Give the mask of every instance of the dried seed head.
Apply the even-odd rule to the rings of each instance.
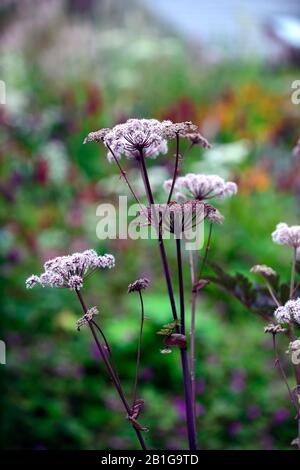
[[[104,128],[94,132],[90,132],[83,142],[85,144],[89,142],[94,142],[101,143],[103,142],[105,137],[108,133],[111,130],[108,128]]]
[[[215,223],[220,225],[222,224],[224,220],[224,216],[220,213],[220,211],[212,206],[210,206],[211,210],[209,210],[206,217],[209,222],[211,223]],[[208,204],[205,206],[209,206]]]
[[[282,333],[286,332],[287,330],[280,325],[279,324],[275,325],[271,323],[272,324],[268,324],[264,329],[264,332],[267,333],[275,334]]]
[[[144,290],[148,288],[150,283],[149,279],[145,278],[141,278],[137,280],[130,284],[129,283],[128,289],[128,293],[134,292],[138,292],[142,290]]]
[[[162,124],[162,129],[161,133],[162,137],[168,140],[174,139],[177,135],[180,136],[186,137],[190,134],[198,130],[198,127],[190,121],[187,121],[178,123],[174,123],[171,121],[164,121]]]
[[[206,149],[207,149],[211,148],[211,144],[209,143],[207,139],[206,139],[199,133],[189,133],[191,134],[187,134],[186,137],[189,141],[195,145],[198,145]]]
[[[95,307],[90,308],[81,318],[77,320],[76,325],[78,331],[79,331],[81,327],[87,324],[91,321],[93,320],[94,316],[99,314],[97,307],[93,306]]]

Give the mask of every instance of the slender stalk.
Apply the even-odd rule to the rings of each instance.
[[[174,170],[172,183],[171,186],[167,201],[167,205],[170,203],[172,196],[176,180],[178,172],[179,160],[180,155],[179,152],[179,136],[177,132],[176,137],[176,153]]]
[[[121,385],[120,378],[119,380],[119,375],[117,369],[110,346],[103,331],[99,325],[93,320],[91,320],[91,322],[99,332],[103,339],[106,347],[109,354],[112,368],[117,379],[120,385]]]
[[[161,232],[158,224],[157,223],[158,239],[159,247],[163,268],[164,273],[166,281],[168,293],[170,300],[172,312],[174,320],[178,320],[177,312],[176,307],[172,284],[171,277],[168,264],[167,257]],[[154,200],[150,184],[144,158],[143,152],[141,150],[139,160],[141,172],[145,188],[148,201],[150,205],[154,206],[155,203]]]
[[[291,269],[290,292],[290,300],[293,297],[295,289],[295,283],[296,261],[297,249],[295,246],[293,249],[292,265]],[[293,367],[297,386],[296,389],[298,395],[298,392],[300,388],[300,370],[299,365],[293,363]],[[289,334],[290,341],[294,341],[295,339],[294,327],[292,323],[290,323],[289,325],[288,332],[288,336]],[[297,414],[298,424],[298,450],[300,450],[300,412],[298,409],[298,416]]]
[[[298,416],[298,450],[300,450],[300,419]]]
[[[195,424],[196,426],[196,386],[195,363],[195,333],[196,315],[197,295],[197,291],[195,291],[193,287],[196,282],[196,270],[195,266],[197,265],[198,255],[198,251],[196,254],[197,259],[195,264],[194,262],[193,253],[190,249],[189,256],[190,254],[190,265],[192,285],[191,313],[190,339],[190,364],[191,386],[192,401],[193,411],[193,415]]]
[[[272,334],[273,340],[273,348],[275,359],[275,366],[279,368],[281,375],[286,386],[292,403],[295,407],[297,411],[297,414],[299,411],[299,407],[295,399],[295,397],[289,385],[287,377],[283,366],[280,359],[277,347],[276,340],[276,334]]]
[[[133,406],[135,405],[137,398],[137,393],[139,377],[140,360],[141,356],[141,350],[142,338],[144,321],[145,317],[144,312],[144,304],[142,294],[139,290],[139,294],[141,306],[141,317],[140,330],[138,344],[137,356],[136,365],[136,370],[134,387],[133,396]]]
[[[183,375],[186,412],[187,426],[189,445],[190,450],[196,450],[196,432],[193,423],[193,418],[191,394],[191,388],[187,353],[187,349],[181,348],[180,350]],[[167,257],[161,232],[158,226],[158,239],[160,254],[169,297],[174,320],[178,320],[178,318],[175,301],[172,283],[168,263]],[[154,205],[154,200],[150,184],[142,150],[140,152],[139,163],[148,201],[150,205]]]
[[[203,257],[199,272],[199,280],[201,279],[203,272],[210,248],[212,233],[213,224],[211,223],[210,222],[208,238],[207,240],[204,257]]]
[[[192,141],[185,150],[183,154],[182,160],[183,159],[185,159],[187,157],[194,145],[194,144]]]
[[[296,258],[297,250],[295,247],[293,250],[292,264],[291,268],[290,289],[290,299],[292,299],[294,293],[295,285],[295,278]],[[295,364],[293,364],[294,371],[297,385],[298,386],[300,387],[300,370],[299,365]],[[295,340],[296,338],[295,339],[294,327],[292,323],[290,321],[288,328],[288,335],[291,342]]]
[[[266,278],[265,280],[266,286],[269,292],[272,299],[277,306],[278,308],[280,305],[280,304],[276,296],[275,295],[273,290],[268,280]]]
[[[295,338],[294,328],[292,323],[289,323],[288,328],[288,332],[287,332],[290,342],[291,342],[295,341],[296,337]],[[296,382],[298,384],[296,385],[300,387],[300,372],[299,365],[295,364],[293,364],[293,366]]]
[[[182,266],[181,245],[181,240],[178,238],[176,238],[176,249],[177,257],[178,277],[179,285],[180,307],[180,320],[181,334],[185,335],[185,314],[184,295],[183,274],[182,270]]]
[[[295,248],[293,248],[293,253],[292,264],[291,273],[290,290],[290,299],[293,297],[295,281],[295,275],[296,259],[297,249]]]
[[[117,165],[122,177],[123,177],[131,193],[136,201],[140,206],[142,209],[142,205],[137,196],[128,178],[127,177],[126,172],[125,172],[120,164],[118,159],[111,148],[107,143],[106,145],[108,149],[111,153]]]
[[[186,403],[188,402],[189,406],[186,407],[187,419],[188,432],[191,449],[195,450],[197,446],[196,438],[195,411],[193,404],[192,393],[190,378],[189,374],[188,365],[187,348],[181,348],[181,352],[185,352],[182,359],[182,363],[184,371],[188,374],[188,380],[184,380],[185,393],[186,399]],[[180,307],[180,330],[182,335],[185,335],[185,314],[184,293],[183,274],[182,267],[181,244],[181,240],[178,238],[176,238],[176,251],[177,255],[178,277],[179,285]]]
[[[103,361],[108,372],[123,404],[128,416],[131,416],[132,411],[127,401],[118,378],[117,378],[113,369],[107,358],[106,353],[103,347],[99,341],[94,327],[94,324],[90,321],[88,324]],[[140,444],[143,450],[147,450],[143,437],[140,430],[133,426]],[[84,312],[86,314],[88,310],[83,299],[81,292],[78,290],[76,290],[76,293],[81,305]]]
[[[195,265],[192,253],[190,256],[191,275],[192,285],[191,313],[191,332],[190,330],[191,342],[190,351],[191,387],[194,421],[196,427],[196,373],[195,369],[196,359],[195,360],[196,354],[195,342],[196,332],[196,308],[197,304],[198,294],[197,290],[194,290],[194,286],[197,281],[196,277],[197,273],[197,265],[199,256],[197,251],[197,259]],[[212,222],[209,228],[209,232],[206,244],[205,251],[200,267],[199,272],[199,280],[201,279],[207,258],[210,247],[212,232]]]
[[[275,358],[275,366],[278,366],[284,382],[287,388],[291,401],[295,408],[297,413],[296,419],[298,424],[297,426],[298,438],[297,442],[298,450],[300,450],[300,407],[295,395],[291,389],[289,385],[287,377],[279,356],[276,343],[276,334],[273,334],[273,347]],[[299,384],[296,371],[295,369],[295,371],[297,383],[296,391],[297,389],[297,398],[298,396]]]

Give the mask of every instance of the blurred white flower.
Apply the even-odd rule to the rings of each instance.
[[[272,233],[272,240],[276,243],[281,245],[285,245],[294,248],[299,248],[300,246],[300,226],[289,226],[285,223],[280,223],[276,226],[276,230]]]
[[[251,149],[251,143],[246,140],[241,140],[236,142],[225,144],[219,144],[215,145],[211,148],[204,150],[201,160],[192,165],[192,170],[196,173],[218,173],[224,177],[228,177],[231,168],[236,166],[245,161]]]
[[[39,153],[42,157],[48,164],[49,178],[55,183],[60,184],[64,182],[66,178],[67,174],[69,170],[69,162],[67,152],[65,147],[62,142],[53,140],[48,142],[39,149]]]

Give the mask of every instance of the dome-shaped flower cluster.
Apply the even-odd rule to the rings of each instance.
[[[161,122],[155,119],[128,119],[125,123],[116,125],[111,129],[104,129],[89,134],[84,142],[95,141],[97,142],[102,141],[108,149],[107,157],[109,161],[113,161],[112,151],[116,158],[120,159],[123,154],[130,159],[139,157],[141,149],[145,157],[155,158],[157,155],[166,153],[168,149],[167,144],[167,140],[162,136],[162,132],[166,123],[172,123],[168,121]]]
[[[284,306],[280,306],[275,310],[274,315],[278,323],[282,324],[289,323],[293,321],[294,321],[299,324],[300,324],[300,298],[296,299],[287,301]]]
[[[260,274],[264,277],[266,278],[274,276],[276,276],[276,272],[270,267],[265,265],[254,265],[250,270],[250,272]]]
[[[217,175],[194,174],[190,173],[182,177],[177,178],[174,186],[176,194],[176,198],[178,201],[182,201],[193,198],[202,201],[208,200],[214,198],[223,198],[231,196],[237,193],[237,185],[233,182],[225,182],[224,179]],[[170,191],[172,184],[172,179],[165,181],[164,188],[168,193]]]
[[[159,121],[155,119],[128,119],[125,123],[119,124],[110,129],[106,128],[93,132],[89,133],[84,142],[85,143],[93,141],[98,143],[102,142],[108,149],[107,157],[109,161],[113,161],[115,158],[120,159],[123,154],[130,159],[139,158],[141,150],[145,157],[154,158],[160,154],[164,154],[168,151],[167,141],[173,139],[177,136],[188,138],[194,144],[200,145],[205,148],[209,148],[210,144],[198,131],[198,127],[190,121],[175,123],[169,120]]]
[[[130,284],[129,283],[128,289],[128,293],[135,292],[139,292],[148,288],[150,283],[149,279],[145,278],[141,278],[137,280]]]
[[[289,226],[285,223],[280,223],[276,226],[276,230],[272,233],[272,240],[276,243],[281,245],[285,245],[294,248],[299,248],[300,246],[300,226],[298,225],[293,226]]]
[[[67,256],[57,257],[48,261],[44,265],[44,271],[40,276],[34,275],[30,276],[26,281],[26,287],[31,288],[38,284],[44,287],[64,287],[79,291],[82,287],[84,278],[90,270],[100,268],[112,268],[115,264],[115,259],[113,255],[107,254],[100,256],[93,250],[87,250],[81,253],[76,253]]]

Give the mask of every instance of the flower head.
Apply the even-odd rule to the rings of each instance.
[[[300,323],[300,298],[293,300],[288,300],[290,301],[286,302],[285,306],[288,310],[292,318],[295,322]]]
[[[88,134],[84,141],[86,143],[93,141],[98,143],[102,143],[107,147],[108,151],[107,157],[109,161],[113,161],[115,158],[120,159],[123,154],[130,159],[139,158],[141,151],[145,157],[154,158],[160,154],[165,154],[167,151],[167,141],[173,139],[177,136],[185,137],[195,144],[200,145],[205,148],[209,148],[210,144],[198,131],[198,127],[190,121],[175,123],[169,120],[161,121],[154,119],[129,119],[124,123],[118,124],[111,129],[104,128]]]
[[[48,261],[44,265],[44,272],[39,276],[33,275],[28,278],[26,282],[26,287],[31,288],[38,283],[44,287],[65,287],[70,289],[79,290],[82,288],[85,275],[93,269],[102,268],[111,268],[114,266],[115,260],[113,256],[109,254],[98,256],[94,250],[85,250],[84,252],[71,254],[73,255],[57,257]]]
[[[300,324],[300,298],[294,300],[293,299],[286,302],[284,306],[281,306],[276,309],[274,313],[275,318],[277,319],[278,323],[288,323],[292,321],[296,321],[295,322]]]
[[[289,310],[284,306],[280,306],[275,310],[274,315],[279,324],[283,324],[288,323],[291,321],[291,316]]]
[[[116,125],[111,129],[102,129],[98,131],[90,133],[85,140],[84,143],[92,141],[103,142],[108,149],[107,157],[109,161],[113,161],[115,156],[119,160],[123,154],[130,159],[139,157],[141,150],[145,157],[155,158],[159,154],[163,154],[167,152],[167,140],[161,135],[166,121],[161,122],[155,119],[128,119],[125,123]]]
[[[270,267],[265,265],[254,265],[250,270],[250,272],[255,273],[261,274],[263,277],[267,278],[272,276],[276,276],[276,272]]]
[[[276,243],[281,245],[285,245],[294,248],[299,248],[300,246],[300,226],[289,226],[285,223],[280,223],[276,226],[276,230],[272,233],[272,240]]]
[[[175,183],[176,199],[181,201],[192,198],[202,201],[208,200],[212,198],[225,198],[237,193],[237,185],[233,182],[225,182],[224,179],[216,175],[193,174],[191,173],[185,176],[177,178]],[[164,188],[168,193],[172,185],[172,179],[165,181]]]
[[[128,289],[128,293],[135,292],[139,292],[148,288],[150,283],[149,279],[145,278],[141,278],[137,280],[130,284],[129,283]]]
[[[299,351],[300,349],[300,339],[298,339],[292,342],[291,341],[289,345],[289,349],[288,353],[289,352]]]
[[[264,329],[265,334],[266,333],[270,333],[275,335],[275,334],[287,332],[285,331],[288,331],[279,324],[275,325],[271,323],[272,324],[268,324]]]
[[[180,136],[186,137],[192,133],[196,132],[198,128],[198,127],[190,121],[187,121],[178,123],[174,123],[171,121],[163,121],[162,134],[162,136],[168,140],[174,139],[177,135]]]

